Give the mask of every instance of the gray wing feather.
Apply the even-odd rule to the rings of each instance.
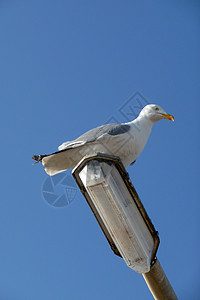
[[[95,142],[96,141],[102,137],[106,135],[114,136],[126,133],[127,132],[130,130],[130,126],[126,124],[106,124],[88,131],[73,141],[64,143],[59,147],[59,150],[69,149],[83,145],[87,143]]]
[[[130,130],[130,126],[129,125],[121,124],[123,125],[119,124],[116,124],[119,125],[114,127],[107,133],[110,135],[117,135],[125,133],[129,131]]]

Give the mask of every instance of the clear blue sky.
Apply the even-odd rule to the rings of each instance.
[[[79,191],[70,205],[62,208],[55,208],[46,203],[41,194],[43,184],[47,177],[41,165],[32,166],[31,155],[56,151],[58,145],[67,140],[74,139],[84,132],[113,119],[122,122],[126,121],[120,109],[135,92],[140,92],[149,103],[156,103],[175,116],[175,123],[164,120],[155,125],[150,139],[144,151],[134,166],[128,168],[129,175],[160,235],[161,242],[158,252],[158,257],[179,298],[183,300],[197,300],[200,292],[199,283],[199,194],[198,187],[199,165],[199,122],[200,94],[199,75],[200,63],[199,59],[200,41],[199,23],[200,7],[199,1],[111,1],[55,1],[51,0],[5,1],[1,0],[0,5],[0,85],[1,115],[0,119],[1,149],[0,270],[0,298],[4,300],[100,300],[104,299],[117,300],[147,300],[153,299],[142,277],[127,267],[123,260],[114,255],[108,245],[83,197]]]

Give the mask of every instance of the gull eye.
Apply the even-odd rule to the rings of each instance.
[[[160,109],[157,107],[153,108],[157,111]]]

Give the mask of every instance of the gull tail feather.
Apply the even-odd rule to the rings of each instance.
[[[37,163],[41,162],[44,167],[45,170],[48,175],[52,176],[62,172],[68,169],[72,169],[77,163],[76,159],[75,162],[72,158],[74,155],[77,160],[77,156],[78,154],[78,161],[81,160],[82,156],[77,152],[76,156],[74,152],[75,149],[66,149],[64,150],[58,151],[48,155],[33,155],[32,158],[36,161],[33,165],[37,164]]]
[[[84,156],[88,154],[88,144],[84,145],[73,148],[64,149],[53,153],[48,155],[35,155],[31,157],[36,161],[34,164],[41,162],[45,170],[48,175],[52,176],[65,171],[69,169],[73,169]],[[98,148],[98,152],[102,152],[102,150]],[[97,151],[93,149],[92,153]]]
[[[33,154],[32,159],[36,160],[35,164],[34,162],[33,165],[38,163],[43,161],[42,160],[42,159],[47,156],[49,155],[34,155]]]

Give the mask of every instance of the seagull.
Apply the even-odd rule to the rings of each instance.
[[[117,156],[120,158],[125,168],[134,163],[137,159],[144,148],[147,142],[151,132],[153,124],[162,119],[166,119],[174,121],[174,117],[171,115],[166,113],[160,106],[153,104],[149,104],[143,108],[137,118],[130,122],[124,123],[106,124],[93,129],[85,133],[73,141],[68,141],[59,146],[58,151],[48,155],[35,155],[31,158],[37,161],[35,163],[41,162],[47,174],[52,176],[67,170],[72,169],[79,163],[84,156],[96,153],[102,153]]]

